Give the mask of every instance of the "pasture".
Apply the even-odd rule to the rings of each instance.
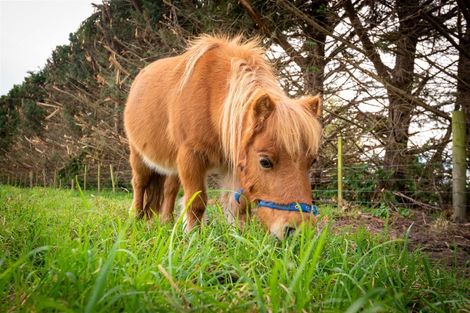
[[[300,229],[290,238],[280,241],[267,234],[255,220],[243,231],[227,225],[217,204],[208,207],[209,225],[185,234],[180,220],[173,224],[160,225],[157,220],[151,223],[130,218],[128,212],[132,199],[129,193],[81,192],[48,188],[27,189],[0,185],[0,312],[207,312],[317,312],[468,312],[470,283],[458,270],[435,265],[419,250],[409,251],[408,242],[405,232],[393,240],[385,227],[381,233],[371,234],[365,229],[334,228],[335,222],[339,215],[335,208],[319,207],[323,220],[321,230],[310,228]]]

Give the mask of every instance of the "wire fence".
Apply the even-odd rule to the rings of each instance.
[[[381,167],[366,162],[359,164],[347,164],[342,167],[342,179],[338,179],[338,169],[337,162],[328,168],[314,169],[311,174],[311,180],[314,199],[319,205],[339,205],[339,192],[342,193],[343,206],[374,206],[392,199],[400,199],[400,206],[424,206],[428,208],[443,209],[450,207],[452,203],[452,168],[441,170],[439,175],[423,176],[415,169],[434,166],[441,168],[445,167],[441,162],[403,165],[396,165],[396,167],[405,169],[406,177],[401,178],[387,177]],[[71,173],[64,173],[59,170],[23,173],[14,175],[6,174],[1,176],[0,181],[6,184],[24,187],[43,186],[47,187],[76,189],[77,182],[82,190],[107,191],[123,191],[128,192],[132,191],[131,181],[132,175],[129,165],[125,163],[115,165],[103,162],[94,162],[96,163],[85,164]],[[403,182],[407,187],[407,191],[401,196],[397,196],[393,190],[382,190],[381,185],[385,182]],[[338,183],[342,183],[342,189],[338,188]],[[468,198],[469,192],[464,192]]]
[[[77,189],[77,182],[82,190],[109,191],[132,191],[131,181],[132,175],[128,164],[121,164],[115,165],[103,162],[85,164],[74,170],[64,173],[63,169],[53,170],[44,170],[40,172],[36,172],[32,171],[15,174],[4,174],[0,176],[0,183],[21,187],[45,187],[62,188]]]
[[[452,209],[456,194],[455,185],[456,181],[456,162],[450,158],[443,159],[436,161],[417,155],[410,155],[401,150],[395,150],[408,159],[407,161],[385,166],[383,156],[358,155],[357,151],[351,152],[354,147],[348,144],[348,140],[340,136],[332,144],[337,147],[335,156],[329,158],[322,164],[321,159],[319,164],[313,168],[310,174],[314,199],[319,205],[333,205],[346,207],[353,206],[362,206],[373,207],[385,203],[399,207],[417,207],[434,210]],[[25,187],[44,186],[48,187],[77,189],[77,182],[83,190],[110,191],[132,191],[131,181],[132,175],[128,161],[124,159],[116,163],[111,160],[92,160],[67,169],[44,169],[40,172],[34,171],[12,174],[12,173],[0,175],[0,181],[5,184]],[[457,194],[457,198],[469,199],[468,178],[468,170],[465,158],[459,160],[465,164],[457,164],[461,171],[457,176],[463,177],[463,181]],[[452,149],[455,158],[455,149],[465,150],[467,145],[454,141]],[[397,185],[401,188],[392,187]]]

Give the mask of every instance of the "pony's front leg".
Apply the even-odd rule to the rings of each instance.
[[[240,197],[240,202],[235,201],[234,196],[234,192],[226,192],[221,195],[220,199],[223,209],[224,214],[228,223],[230,224],[234,224],[238,226],[243,230],[248,219],[251,213],[250,206],[244,197]]]
[[[235,213],[238,218],[239,227],[243,230],[251,214],[251,208],[250,204],[244,196],[241,200],[240,198],[240,203],[235,203],[237,202],[233,199],[231,200],[236,209]]]
[[[184,210],[188,204],[188,202],[196,193],[200,193],[195,197],[193,198],[186,213],[183,212],[185,220],[185,229],[188,231],[192,229],[196,225],[201,223],[203,218],[207,202],[207,198],[205,182],[208,168],[208,163],[205,155],[196,151],[192,147],[186,146],[181,146],[178,152],[177,159],[179,177],[184,190],[184,195],[182,205]]]

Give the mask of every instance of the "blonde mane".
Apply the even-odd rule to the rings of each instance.
[[[181,79],[180,90],[182,90],[190,78],[197,61],[207,52],[215,48],[224,47],[229,51],[231,59],[231,68],[228,79],[228,91],[223,103],[219,128],[223,150],[229,161],[230,165],[234,170],[238,162],[238,158],[242,137],[245,131],[242,126],[245,114],[247,113],[255,95],[261,91],[267,93],[275,102],[275,108],[270,117],[273,127],[271,131],[275,132],[278,145],[284,146],[287,152],[292,158],[317,152],[320,143],[321,131],[321,125],[311,112],[306,108],[288,97],[279,85],[271,66],[264,58],[265,50],[261,47],[258,39],[243,41],[240,35],[232,39],[224,37],[214,37],[205,35],[195,40],[188,49],[185,70]]]

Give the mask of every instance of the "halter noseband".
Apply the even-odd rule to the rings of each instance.
[[[318,211],[317,207],[313,204],[301,203],[293,202],[286,204],[279,204],[274,202],[268,201],[260,200],[256,203],[258,207],[264,207],[277,210],[286,211],[298,212],[309,213],[313,213],[315,217],[318,215]],[[243,188],[234,193],[234,198],[237,203],[240,203],[240,199],[243,193]]]

